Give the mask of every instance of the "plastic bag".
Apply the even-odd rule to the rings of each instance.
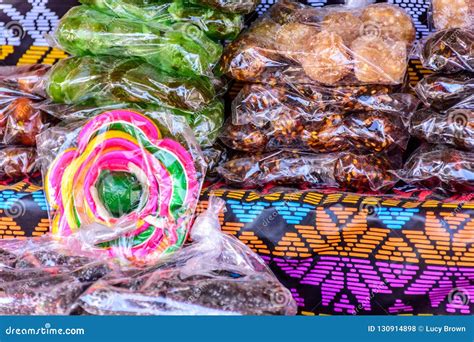
[[[418,96],[427,107],[431,107],[440,111],[448,109],[456,104],[470,99],[474,99],[474,75],[466,72],[451,75],[433,74],[425,77],[416,84],[415,89]]]
[[[219,176],[217,171],[217,167],[225,162],[229,160],[229,154],[227,148],[223,145],[217,141],[213,146],[203,149],[203,154],[207,164],[208,168],[206,175],[206,181],[213,181],[217,180]]]
[[[41,110],[67,123],[79,120],[86,120],[96,115],[108,110],[119,109],[132,109],[137,110],[149,116],[161,116],[166,115],[171,117],[175,115],[184,117],[191,128],[198,143],[203,147],[212,145],[216,140],[224,121],[224,106],[221,100],[216,100],[203,109],[192,114],[174,109],[169,109],[158,106],[142,103],[138,104],[118,103],[97,107],[85,106],[63,105],[51,103],[45,103],[40,106]]]
[[[84,124],[76,123],[73,132],[64,136],[54,129],[43,132],[38,138],[38,149],[43,167],[47,167],[44,184],[47,199],[52,209],[52,233],[61,237],[75,233],[87,248],[99,251],[127,262],[138,263],[153,262],[162,256],[173,252],[184,243],[197,202],[206,167],[201,151],[184,119],[165,115],[149,117],[135,111],[119,109],[108,111],[93,117]]]
[[[164,25],[179,22],[194,24],[200,29],[209,37],[215,39],[234,39],[239,33],[243,26],[243,19],[241,15],[230,13],[224,13],[217,10],[193,5],[184,0],[148,2],[149,1],[137,1],[131,2],[120,0],[107,0],[103,1],[93,0],[81,0],[81,3],[88,5],[102,12],[122,18],[134,20],[147,21],[151,24],[155,24],[159,23]]]
[[[10,146],[6,147],[0,148],[0,181],[15,181],[33,174],[39,169],[37,162],[36,152],[34,148]]]
[[[469,28],[456,28],[439,31],[429,36],[424,45],[420,54],[420,58],[424,67],[438,72],[453,73],[464,71],[474,72],[474,30]]]
[[[439,113],[429,109],[420,109],[413,117],[411,123],[410,131],[412,135],[432,144],[446,144],[468,150],[474,150],[474,100],[472,98],[470,108],[462,108],[454,107],[448,110],[444,113]]]
[[[474,0],[432,0],[433,24],[438,29],[444,29],[462,27],[472,27],[474,24]]]
[[[320,83],[325,85],[386,84],[394,85],[402,83],[405,77],[409,49],[415,38],[415,29],[410,16],[401,8],[388,4],[375,4],[362,8],[355,8],[343,6],[316,8],[290,1],[284,0],[271,7],[267,13],[236,40],[226,47],[220,65],[220,70],[233,78],[243,81],[270,83],[290,83],[294,84],[311,83]]]
[[[302,114],[289,110],[283,106],[272,112],[273,118],[259,127],[253,124],[237,125],[227,122],[220,137],[227,146],[237,150],[252,152],[270,151],[285,148],[297,149],[301,151],[324,152],[338,152],[353,148],[375,152],[406,149],[409,138],[409,117],[403,118],[402,115],[378,112],[361,112],[345,115],[337,113],[330,114],[317,118],[309,118]]]
[[[46,236],[38,239],[18,240],[0,240],[0,315],[62,315],[71,313],[78,297],[91,283],[99,279],[112,270],[112,268],[95,255],[84,254],[74,255],[78,251],[70,246],[61,244]]]
[[[218,216],[224,205],[222,200],[211,197],[208,211],[198,216],[191,232],[193,243],[176,252],[162,264],[147,270],[115,276],[111,275],[96,283],[79,298],[78,304],[86,313],[98,315],[276,315],[296,315],[296,304],[291,295],[290,291],[281,285],[262,260],[252,251],[236,238],[222,233],[220,227]]]
[[[210,79],[193,77],[173,76],[159,70],[149,64],[137,59],[118,59],[114,57],[108,56],[106,57],[75,57],[62,60],[53,67],[49,75],[46,86],[46,90],[53,101],[58,103],[88,105],[95,105],[99,106],[104,103],[124,102],[135,103],[149,103],[190,112],[199,111],[212,102],[216,95],[214,87]]]
[[[155,67],[175,75],[175,74],[191,76],[200,75],[211,75],[213,67],[218,61],[222,52],[222,46],[208,38],[197,26],[187,23],[176,23],[168,25],[160,24],[151,25],[138,21],[117,18],[92,9],[85,6],[79,6],[71,9],[61,20],[54,34],[55,39],[60,47],[69,53],[75,55],[107,55],[129,57],[139,57],[144,59]]]
[[[206,7],[215,8],[227,13],[232,13],[247,14],[255,10],[255,9],[260,2],[260,0],[189,0],[190,3]]]
[[[286,185],[305,185],[313,187],[343,188],[358,191],[383,191],[387,190],[396,183],[397,179],[391,171],[395,168],[388,159],[382,155],[366,154],[361,156],[351,152],[320,154],[303,153],[283,150],[270,154],[258,155],[234,159],[222,165],[218,169],[219,174],[224,178],[227,183],[241,187],[261,187],[271,183]]]
[[[0,141],[6,145],[11,145],[36,146],[36,135],[45,129],[50,125],[50,118],[43,112],[36,107],[38,103],[27,97],[10,97],[0,94]]]
[[[2,96],[15,97],[26,97],[37,100],[41,100],[45,96],[44,87],[44,75],[49,71],[50,67],[49,65],[36,64],[32,65],[18,66],[4,66],[0,67],[0,93]]]
[[[411,155],[411,156],[406,162],[403,169],[399,171],[399,175],[406,183],[421,185],[431,189],[439,188],[449,192],[453,192],[466,193],[474,191],[474,153],[455,149],[440,145],[434,147],[429,145],[421,146],[421,147]]]
[[[325,87],[315,85],[297,84],[286,84],[285,86],[260,84],[245,84],[232,103],[232,120],[234,124],[242,124],[251,123],[258,126],[274,119],[274,113],[282,110],[297,112],[302,117],[309,119],[314,117],[323,116],[328,112],[367,111],[378,111],[400,113],[404,116],[411,114],[416,108],[419,102],[413,95],[401,93],[389,86],[381,85]]]

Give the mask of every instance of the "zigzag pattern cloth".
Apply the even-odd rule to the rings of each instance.
[[[237,237],[264,258],[281,282],[291,290],[302,314],[408,314],[412,315],[439,314],[474,314],[474,202],[455,202],[445,203],[433,200],[423,201],[340,193],[324,194],[312,191],[291,193],[279,192],[263,195],[249,191],[214,190],[213,194],[226,200],[226,210],[220,217],[224,231]],[[198,211],[203,211],[207,204],[209,192],[204,192]]]

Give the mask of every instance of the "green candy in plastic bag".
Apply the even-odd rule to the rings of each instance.
[[[118,59],[112,56],[96,57],[85,56],[87,57],[74,57],[59,61],[51,70],[46,85],[46,91],[54,102],[66,104],[96,105],[113,102],[149,103],[188,112],[193,112],[201,110],[214,100],[216,95],[214,87],[210,79],[205,77],[172,76],[139,59]]]
[[[189,75],[210,75],[222,52],[222,46],[208,37],[195,25],[185,22],[166,24],[149,24],[134,20],[113,17],[85,6],[78,6],[73,8],[62,18],[54,35],[57,44],[68,53],[79,56],[90,55],[110,55],[126,57],[140,57],[157,67],[172,74]]]
[[[240,32],[243,26],[243,20],[242,16],[238,14],[226,13],[221,12],[214,9],[196,6],[181,0],[176,0],[169,6],[169,12],[175,21],[187,21],[196,25],[209,37],[220,40],[228,39],[232,40],[236,38]]]
[[[160,1],[134,0],[81,0],[80,2],[104,13],[126,19],[144,21],[151,25],[156,24],[168,25],[179,22],[193,24],[200,28],[208,37],[218,40],[233,39],[238,35],[243,26],[243,18],[241,15],[232,13],[225,13],[215,9],[202,7],[189,3],[188,0]]]

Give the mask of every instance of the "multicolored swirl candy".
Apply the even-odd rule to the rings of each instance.
[[[53,235],[67,236],[88,225],[99,224],[108,227],[112,230],[131,225],[133,229],[127,229],[125,234],[110,241],[101,242],[98,246],[109,251],[111,256],[124,256],[128,259],[141,260],[173,252],[183,244],[186,238],[191,217],[190,211],[197,203],[200,185],[192,156],[188,150],[175,140],[162,137],[160,130],[152,120],[140,113],[128,110],[113,110],[101,114],[88,121],[78,134],[76,147],[67,149],[58,156],[49,168],[45,181],[45,187],[49,203],[56,211],[52,225]]]

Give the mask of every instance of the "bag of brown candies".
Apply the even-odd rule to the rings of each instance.
[[[403,169],[397,173],[406,183],[420,185],[432,189],[438,189],[448,193],[453,192],[466,193],[474,191],[474,152],[463,151],[441,145],[437,146],[428,145],[424,145],[414,152],[406,162]]]
[[[337,153],[318,154],[299,152],[288,150],[282,150],[277,152],[232,159],[218,168],[218,172],[228,184],[249,188],[258,188],[269,184],[284,185],[296,185],[320,188],[334,188],[358,191],[381,192],[388,190],[397,182],[397,178],[392,171],[394,167],[393,163],[383,155],[367,154],[361,155],[349,151]]]
[[[20,180],[22,178],[32,175],[39,170],[36,151],[34,148],[17,146],[9,146],[0,148],[0,181],[5,182],[11,182]]]
[[[36,146],[36,135],[49,126],[52,119],[37,106],[44,101],[44,76],[50,67],[46,65],[38,65],[20,66],[16,67],[12,66],[8,66],[0,67],[0,143],[6,145]]]
[[[0,315],[63,315],[70,314],[73,310],[77,299],[91,284],[112,270],[106,262],[99,260],[96,255],[89,255],[85,252],[77,253],[71,253],[72,247],[54,240],[47,235],[40,238],[22,240],[12,239],[0,240]]]
[[[460,27],[470,27],[474,26],[474,0],[432,0],[432,20],[435,28],[440,30],[444,29]]]
[[[465,150],[474,150],[474,100],[471,100],[470,108],[462,108],[462,106],[454,107],[443,113],[439,113],[429,108],[425,108],[418,111],[412,118],[410,130],[412,135],[429,143],[434,144],[444,144],[453,146]]]
[[[220,70],[232,78],[243,81],[268,83],[319,84],[330,86],[339,85],[382,84],[393,85],[400,84],[404,81],[409,52],[415,39],[415,29],[410,16],[400,7],[388,4],[374,4],[364,7],[355,8],[343,6],[330,6],[318,8],[287,0],[282,0],[270,8],[264,16],[252,24],[249,29],[227,47],[221,60]]]
[[[472,28],[456,28],[448,29],[436,32],[429,36],[424,45],[420,54],[420,59],[424,67],[432,70],[436,72],[441,72],[450,74],[463,71],[474,72],[474,29]]]
[[[410,117],[420,102],[411,94],[391,94],[386,86],[371,86],[327,88],[316,86],[300,85],[272,86],[260,84],[245,85],[233,102],[232,109],[232,118],[225,125],[220,137],[226,145],[236,150],[251,152],[262,152],[288,148],[316,152],[336,152],[354,148],[375,152],[394,150],[405,151],[409,138],[408,127]]]
[[[32,65],[18,66],[4,66],[0,67],[0,93],[7,96],[16,97],[26,97],[39,100],[45,97],[44,82],[46,73],[50,70],[50,65],[37,64]]]
[[[418,96],[425,106],[432,108],[439,111],[443,111],[452,107],[458,103],[474,99],[474,73],[464,72],[460,72],[452,75],[440,74],[433,74],[426,76],[417,83],[415,90]]]

